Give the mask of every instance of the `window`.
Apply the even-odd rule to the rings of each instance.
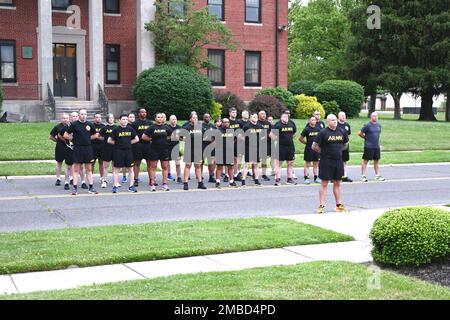
[[[261,52],[246,52],[245,55],[245,86],[261,86]]]
[[[185,5],[183,0],[169,0],[169,5],[168,10],[169,8],[169,14],[176,17],[183,17],[185,13]]]
[[[219,20],[223,21],[225,20],[224,13],[224,0],[208,0],[209,12],[210,15],[216,15]]]
[[[15,41],[0,41],[0,57],[1,71],[1,75],[0,79],[4,82],[16,82],[16,69],[15,46]]]
[[[254,23],[261,23],[260,10],[260,0],[245,0],[245,22]]]
[[[12,0],[0,0],[0,7],[4,6],[7,7],[14,7],[14,1]]]
[[[67,8],[72,4],[71,2],[73,1],[69,0],[52,0],[52,9],[55,10],[67,10]]]
[[[210,80],[212,85],[217,86],[223,86],[225,85],[225,81],[224,77],[225,73],[225,67],[224,69],[225,63],[225,51],[223,50],[215,50],[209,49],[208,52],[208,60],[217,68],[209,68],[208,71],[208,76]]]
[[[104,0],[104,12],[107,13],[119,14],[120,12],[120,1],[118,0]]]
[[[106,45],[106,60],[105,58],[106,66],[106,83],[109,84],[120,84],[120,45]]]

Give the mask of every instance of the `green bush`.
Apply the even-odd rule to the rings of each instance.
[[[370,235],[373,245],[372,255],[375,261],[380,263],[399,266],[408,265],[418,265],[430,263],[432,259],[445,256],[450,253],[450,212],[441,209],[426,207],[407,207],[389,211],[376,220],[372,228]]]
[[[329,114],[333,114],[337,116],[338,116],[338,114],[341,110],[337,102],[335,101],[325,101],[321,103],[325,111],[325,116],[328,116]]]
[[[287,109],[283,102],[273,96],[269,95],[258,95],[250,102],[249,107],[250,112],[254,113],[254,112],[258,113],[260,111],[266,111],[267,116],[271,116],[275,118],[280,118],[283,111]]]
[[[0,117],[2,112],[3,94],[3,84],[1,80],[0,83]]]
[[[211,116],[212,121],[213,120],[222,118],[222,105],[219,103],[215,101],[213,101],[212,104],[212,106],[209,112]]]
[[[357,83],[352,81],[340,80],[328,80],[323,83],[316,88],[316,92],[315,96],[318,98],[319,102],[328,101],[336,101],[340,107],[342,111],[346,112],[347,117],[358,117],[361,110],[361,107],[365,99],[363,87]]]
[[[319,83],[316,82],[311,80],[300,80],[302,81],[298,81],[290,83],[289,82],[288,89],[292,94],[297,95],[304,94],[307,96],[313,96],[315,95],[315,91]]]
[[[238,114],[240,114],[245,108],[246,110],[246,106],[244,102],[240,97],[235,94],[231,92],[222,93],[218,92],[214,92],[214,100],[222,105],[222,114],[226,117],[228,117],[229,113],[229,109],[233,107],[237,109]]]
[[[158,112],[164,111],[168,115],[174,114],[181,119],[188,119],[190,112],[195,111],[199,114],[203,114],[210,110],[213,98],[213,92],[208,77],[200,73],[194,68],[181,65],[158,65],[160,66],[143,71],[139,76],[133,91],[135,97],[140,107],[145,107],[152,118]]]
[[[295,118],[300,119],[308,119],[313,115],[316,110],[320,111],[322,119],[324,116],[325,118],[325,111],[322,105],[318,102],[316,97],[311,96],[307,96],[303,94],[295,96],[295,97],[298,102],[297,106],[295,110]]]
[[[292,114],[296,108],[297,102],[293,94],[286,89],[282,87],[277,87],[275,88],[265,88],[261,90],[259,90],[256,94],[256,96],[268,95],[273,96],[280,100],[280,101],[284,103],[284,105],[288,107]]]

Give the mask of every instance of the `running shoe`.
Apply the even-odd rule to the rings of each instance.
[[[257,179],[255,179],[254,182],[255,185],[260,186],[261,186],[261,184],[259,180]]]
[[[245,180],[242,180],[241,182],[241,186],[244,187],[246,184]]]
[[[174,181],[175,181],[175,179],[169,172],[168,178],[169,180]]]
[[[380,175],[376,175],[375,178],[376,181],[385,181],[385,178]]]
[[[368,180],[366,176],[364,174],[361,178],[361,181],[364,182],[368,182]]]
[[[70,185],[73,185],[73,179],[70,179],[70,183],[69,181]]]
[[[93,194],[98,194],[98,192],[94,187],[90,187],[92,188],[89,188],[88,193]]]
[[[55,183],[55,186],[61,186],[61,180],[59,179],[57,179]]]
[[[215,186],[217,189],[221,189],[221,186],[219,182],[216,182]]]
[[[342,177],[342,182],[349,182],[349,183],[353,182],[353,180],[346,176]]]
[[[181,178],[182,177],[178,177],[177,179],[177,183],[180,184],[184,183],[183,182]]]
[[[64,190],[70,190],[70,188],[69,183],[65,183],[64,188]]]
[[[73,187],[75,188],[72,188],[72,195],[77,195],[78,191],[77,193],[77,188]]]
[[[225,182],[228,182],[229,180],[229,178],[226,174],[223,178],[224,183]]]
[[[122,183],[127,183],[127,177],[126,176],[122,176],[121,184]]]
[[[150,187],[150,191],[152,192],[156,192],[156,189],[155,185],[151,185]]]
[[[262,175],[262,179],[265,181],[270,181],[271,179],[266,175]]]
[[[215,176],[210,176],[208,182],[209,183],[215,183],[216,181],[214,177]]]
[[[167,184],[165,182],[162,186],[162,190],[165,191],[170,191],[170,190]]]
[[[275,179],[275,184],[273,185],[277,186],[280,186],[281,182],[280,184],[280,179]]]
[[[104,179],[101,185],[101,188],[107,188],[107,181],[105,180]]]
[[[208,188],[204,185],[204,183],[203,182],[199,182],[198,185],[198,189],[203,189],[203,190]]]
[[[308,185],[311,183],[309,178],[305,178],[304,181],[305,184]]]
[[[287,179],[286,183],[290,185],[295,185],[298,183],[296,182],[292,179]]]
[[[320,206],[316,209],[316,213],[320,214],[324,214],[325,212],[325,208],[324,206]]]
[[[247,178],[252,177],[253,177],[253,174],[249,172],[247,172]]]
[[[135,179],[134,182],[133,186],[136,187],[140,186],[139,185],[139,179]]]
[[[319,184],[321,184],[322,180],[320,178],[316,178],[314,181],[314,183]]]
[[[84,189],[89,189],[88,184],[87,186],[86,182],[82,182],[81,188]]]
[[[237,178],[242,180],[243,177],[242,172],[240,172],[237,174]]]
[[[231,182],[230,182],[229,186],[230,184],[230,187],[237,187],[237,185],[235,181]]]
[[[189,190],[189,187],[187,182],[184,182],[183,185],[183,189],[185,190]]]
[[[117,186],[113,186],[112,191],[112,193],[117,193],[118,191],[118,187]]]
[[[233,178],[235,179],[233,180],[238,181],[243,181],[242,176],[242,174],[239,174]]]
[[[132,187],[131,185],[128,189],[128,192],[135,193],[139,192],[138,191],[134,185]]]
[[[338,204],[340,205],[336,205],[335,211],[338,212],[348,212],[347,208],[342,204]]]

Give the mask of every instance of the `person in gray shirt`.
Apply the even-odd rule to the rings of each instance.
[[[364,139],[364,150],[362,166],[362,176],[361,181],[368,182],[366,175],[366,171],[367,167],[369,161],[373,160],[374,162],[375,180],[380,181],[385,181],[385,178],[380,175],[379,171],[380,149],[380,144],[381,126],[378,121],[378,113],[374,112],[371,115],[371,121],[365,124],[358,134],[360,137]]]

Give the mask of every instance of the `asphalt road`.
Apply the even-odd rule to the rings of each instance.
[[[133,224],[160,221],[261,216],[276,216],[306,214],[313,214],[318,204],[318,185],[273,186],[273,180],[261,187],[254,187],[252,181],[247,180],[247,187],[216,190],[213,184],[208,184],[209,190],[197,190],[195,181],[191,181],[191,190],[187,191],[181,190],[181,186],[174,183],[170,183],[171,191],[167,192],[159,191],[151,193],[148,188],[146,175],[141,175],[144,181],[137,194],[130,194],[122,187],[119,194],[112,194],[110,189],[99,189],[100,195],[90,195],[80,188],[78,196],[71,196],[69,192],[54,186],[54,178],[0,179],[0,232],[51,229],[73,227],[124,224]],[[394,207],[410,205],[450,204],[450,164],[446,164],[394,166],[383,166],[381,173],[388,180],[384,182],[373,182],[373,169],[369,167],[368,176],[370,182],[366,183],[358,182],[343,184],[343,194],[344,204],[351,210]],[[331,186],[327,198],[327,210],[332,211],[334,206]],[[360,168],[350,168],[350,176],[356,179],[360,177]],[[303,171],[298,169],[296,173],[300,178]]]

